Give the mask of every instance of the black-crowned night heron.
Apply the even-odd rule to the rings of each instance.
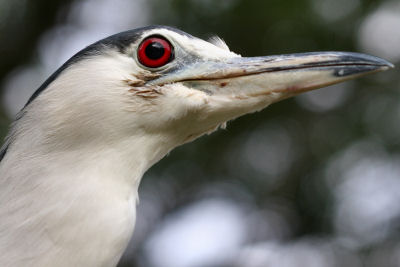
[[[328,52],[245,58],[234,53],[219,39],[207,42],[170,27],[153,26],[120,33],[102,40],[86,48],[71,58],[36,91],[19,114],[2,148],[0,168],[0,267],[19,266],[115,266],[124,250],[134,228],[136,203],[139,183],[145,171],[174,148],[221,127],[227,121],[248,113],[260,110],[275,102],[307,91],[392,67],[390,63],[379,58],[357,53]]]

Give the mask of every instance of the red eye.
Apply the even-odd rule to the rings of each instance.
[[[140,63],[147,67],[151,68],[155,68],[160,67],[168,63],[173,57],[173,49],[171,44],[165,39],[157,36],[153,36],[146,39],[139,45],[138,52],[138,59]]]

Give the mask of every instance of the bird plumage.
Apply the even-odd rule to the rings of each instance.
[[[247,59],[229,51],[221,41],[215,41],[215,45],[169,27],[153,26],[121,33],[102,40],[86,48],[74,56],[50,77],[33,95],[18,116],[11,129],[1,153],[0,174],[0,266],[115,266],[126,247],[134,227],[136,202],[138,197],[138,187],[143,173],[171,150],[204,134],[215,130],[229,120],[244,114],[262,109],[272,103],[304,91],[352,78],[360,74],[360,65],[366,73],[385,69],[389,66],[387,62],[357,54],[348,55],[331,53],[295,55]],[[158,68],[149,68],[140,63],[137,52],[139,44],[150,36],[161,36],[170,42],[174,49],[171,61]],[[344,77],[334,73],[339,69],[351,70]]]
[[[173,120],[187,113],[186,106],[177,105],[171,95],[169,105],[179,108],[175,110],[160,106],[157,99],[145,97],[152,92],[133,85],[152,75],[150,71],[139,69],[133,58],[131,48],[144,32],[152,31],[171,33],[186,40],[195,39],[189,35],[168,27],[148,27],[138,30],[125,32],[105,39],[92,45],[75,55],[58,70],[33,94],[13,125],[3,149],[6,153],[0,164],[0,218],[0,266],[115,266],[124,250],[133,230],[138,184],[145,171],[174,147],[184,142],[188,133],[174,134]],[[164,108],[165,120],[171,120],[170,125],[162,125],[158,119],[160,115],[153,111]],[[189,93],[179,89],[172,93],[184,96]],[[159,127],[171,133],[163,135]]]

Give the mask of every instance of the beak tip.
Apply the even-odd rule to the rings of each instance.
[[[385,71],[395,68],[395,65],[390,62],[380,58],[380,60],[379,64],[376,65],[376,71],[380,72],[381,71]]]
[[[387,66],[386,64],[387,69],[395,68],[395,65],[389,62],[387,62]]]
[[[393,64],[386,60],[381,58],[369,55],[358,53],[339,53],[343,55],[337,60],[341,63],[344,63],[342,68],[337,68],[334,73],[335,76],[340,77],[357,75],[364,75],[370,73],[385,71],[391,69],[395,67]]]
[[[378,71],[387,71],[387,70],[395,68],[395,65],[385,60],[382,60],[382,63],[378,65],[376,65]]]
[[[386,70],[391,69],[395,67],[392,63],[384,59],[376,57],[376,61],[375,61],[378,67],[379,65],[382,70]]]
[[[377,69],[386,70],[396,67],[392,63],[386,60],[379,57],[371,56],[369,56],[371,64],[375,65],[379,68]]]

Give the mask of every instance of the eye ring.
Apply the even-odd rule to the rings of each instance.
[[[173,48],[170,42],[161,36],[150,36],[142,41],[138,48],[137,57],[139,62],[146,67],[151,68],[156,68],[161,67],[165,65],[170,62],[173,58]]]

